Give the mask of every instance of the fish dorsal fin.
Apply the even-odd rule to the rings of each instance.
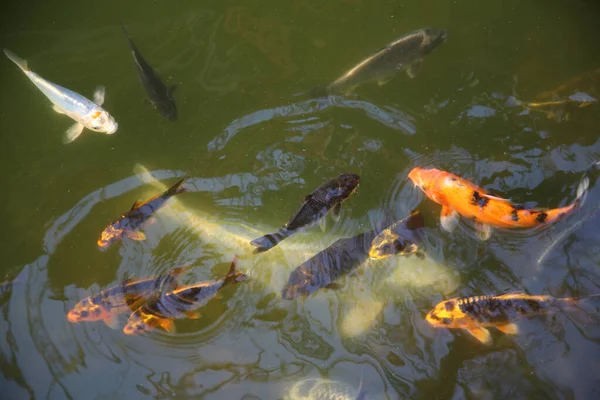
[[[415,209],[415,211],[414,209],[406,220],[406,228],[410,230],[413,230],[424,227],[424,219],[420,211],[421,210]]]
[[[98,86],[95,90],[93,94],[93,102],[99,106],[100,106],[104,103],[105,97],[105,90],[104,86]],[[92,118],[96,118],[102,113],[98,112],[97,112],[98,115]]]
[[[136,200],[133,204],[131,210],[134,210],[140,207],[143,203],[141,200]]]
[[[311,200],[313,196],[314,195],[311,194],[307,195],[304,199],[305,202],[307,202]]]

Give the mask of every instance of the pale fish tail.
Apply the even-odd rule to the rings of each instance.
[[[282,228],[277,232],[272,234],[268,234],[254,240],[249,243],[256,248],[253,253],[255,254],[266,251],[270,249],[286,238],[291,235],[291,232],[284,228]]]
[[[31,70],[29,70],[27,61],[21,58],[11,51],[5,48],[4,47],[4,52],[7,57],[16,64],[19,68],[25,72],[29,72]]]

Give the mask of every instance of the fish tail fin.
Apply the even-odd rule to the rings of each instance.
[[[168,189],[166,194],[171,196],[174,195],[187,191],[187,190],[183,185],[184,182],[189,178],[189,174],[186,174],[183,178],[178,181],[172,186]]]
[[[249,279],[249,277],[245,274],[241,272],[236,270],[238,258],[236,254],[233,259],[229,270],[224,279],[225,283],[236,283]]]
[[[576,195],[576,199],[573,205],[578,205],[583,202],[583,200],[589,188],[590,182],[590,177],[591,173],[600,167],[600,161],[596,161],[588,167],[584,173],[582,178],[578,185]]]
[[[256,247],[254,254],[266,251],[270,249],[289,236],[291,234],[285,229],[281,229],[277,232],[272,234],[268,234],[254,240],[250,242],[251,245]]]
[[[21,58],[11,51],[5,48],[4,47],[4,52],[7,57],[12,61],[21,69],[25,72],[26,72],[30,71],[28,65],[27,61]]]
[[[424,226],[424,219],[419,209],[414,209],[411,213],[407,219],[406,224],[406,228],[410,230],[415,230],[419,228],[423,228]]]

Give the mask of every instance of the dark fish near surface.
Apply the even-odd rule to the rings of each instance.
[[[393,78],[396,73],[402,70],[406,70],[409,77],[413,78],[417,75],[422,63],[423,58],[445,41],[447,34],[446,30],[434,28],[424,28],[410,33],[390,43],[380,50],[362,61],[339,78],[327,86],[313,90],[312,95],[324,95],[328,93],[350,93],[358,86],[364,83],[375,81],[381,86]]]
[[[134,59],[136,68],[142,84],[148,96],[153,104],[164,117],[171,121],[177,120],[177,108],[174,100],[172,94],[174,90],[174,86],[168,88],[150,65],[146,61],[141,54],[132,40],[125,25],[121,25],[128,40]]]
[[[248,276],[236,270],[237,258],[235,256],[230,268],[224,279],[213,281],[207,281],[188,286],[182,287],[162,295],[160,298],[155,301],[146,303],[137,309],[130,317],[123,331],[128,335],[134,335],[157,327],[161,327],[169,332],[174,332],[174,320],[185,318],[199,318],[199,314],[197,310],[205,305],[217,295],[218,291],[228,284],[237,283],[248,279]]]
[[[106,227],[97,243],[100,248],[106,248],[115,242],[120,240],[125,236],[135,240],[145,240],[145,234],[137,230],[147,223],[156,211],[165,205],[166,201],[173,196],[187,190],[182,186],[187,177],[187,175],[162,194],[153,197],[144,202],[136,201],[129,212],[122,215]]]
[[[97,294],[86,298],[77,303],[67,314],[67,318],[69,322],[74,323],[89,321],[103,321],[109,326],[114,328],[117,323],[117,316],[122,313],[129,311],[131,307],[139,307],[140,302],[148,301],[160,295],[164,289],[172,290],[177,287],[176,277],[191,267],[184,267],[182,268],[173,268],[168,274],[157,277],[146,278],[134,281],[128,279],[120,285],[104,290]]]
[[[377,235],[377,231],[372,231],[357,235],[353,237],[340,239],[324,250],[318,253],[292,271],[286,285],[281,292],[284,299],[291,300],[301,296],[307,296],[324,287],[335,287],[335,281],[343,275],[348,273],[358,267],[368,258],[368,254],[373,238]]]
[[[334,215],[338,218],[341,208],[341,203],[355,192],[360,182],[360,177],[355,174],[341,174],[318,187],[315,191],[306,197],[304,203],[298,211],[278,232],[258,238],[249,243],[256,247],[253,253],[259,253],[267,250],[275,246],[281,241],[295,233],[297,230],[312,224],[316,222],[325,216],[332,207]]]
[[[491,344],[491,335],[486,327],[494,327],[504,333],[509,334],[518,334],[518,327],[513,321],[520,317],[527,317],[546,314],[560,308],[571,307],[584,298],[559,298],[543,295],[530,295],[523,293],[512,293],[493,296],[478,296],[455,298],[440,302],[426,316],[426,321],[435,327],[440,327],[452,329],[463,329],[485,344]],[[599,295],[587,296],[594,297]]]
[[[373,239],[369,253],[370,259],[384,259],[396,254],[403,255],[409,255],[418,252],[418,246],[415,242],[416,238],[412,231],[414,231],[424,226],[424,220],[422,215],[419,210],[414,210],[409,216],[396,222],[381,232]]]

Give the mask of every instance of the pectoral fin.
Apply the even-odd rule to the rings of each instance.
[[[93,96],[93,102],[98,105],[100,106],[104,103],[105,97],[105,88],[102,86],[98,86],[95,90]]]
[[[63,141],[66,144],[71,142],[75,140],[82,132],[84,128],[83,124],[78,123],[76,123],[70,127],[66,132]]]
[[[142,232],[138,231],[126,231],[125,234],[128,237],[133,240],[140,241],[144,240],[146,239],[146,235]]]
[[[319,224],[320,229],[324,232],[326,231],[327,223],[327,219],[323,217],[323,218],[320,219],[318,224]]]
[[[170,333],[174,333],[176,332],[175,325],[173,321],[174,320],[167,319],[163,319],[159,324],[161,328]]]
[[[58,113],[61,114],[65,114],[65,113],[61,108],[56,105],[53,105],[53,110]]]
[[[201,317],[201,313],[197,311],[190,311],[185,313],[186,317],[190,319],[198,319]]]
[[[472,327],[474,328],[470,328],[464,329],[482,343],[487,345],[491,344],[491,340],[492,341],[490,332],[486,328],[478,327]]]
[[[339,221],[341,212],[341,208],[342,204],[340,202],[333,207],[331,214],[335,222]]]
[[[492,229],[490,225],[485,224],[477,222],[474,223],[476,231],[476,234],[479,240],[483,241],[487,241],[491,236],[492,232]]]
[[[422,66],[422,60],[418,60],[409,66],[406,71],[408,76],[412,79],[416,77],[420,71]]]
[[[379,79],[377,81],[378,86],[383,86],[387,84],[393,77],[394,76],[387,76]]]
[[[449,207],[443,206],[441,212],[440,220],[442,228],[447,232],[452,233],[455,229],[458,224],[458,218],[459,216],[457,212]]]
[[[104,321],[108,327],[109,326],[112,329],[117,329],[118,327],[118,321],[117,314],[115,314],[111,313],[109,316],[104,319]]]
[[[496,329],[506,334],[514,335],[518,333],[519,331],[518,326],[514,323],[510,323],[508,324],[496,326]]]

